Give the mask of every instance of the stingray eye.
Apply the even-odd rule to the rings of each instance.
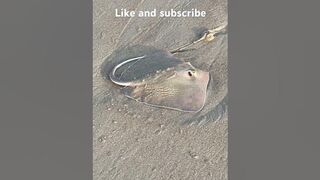
[[[190,70],[189,69],[188,74],[191,78],[193,76],[193,72]]]

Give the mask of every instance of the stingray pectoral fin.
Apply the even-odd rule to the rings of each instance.
[[[180,97],[178,103],[181,108],[186,111],[191,111],[195,112],[200,111],[203,107],[205,103],[206,95],[206,90],[195,88],[197,89],[190,89],[186,90],[186,91],[181,98]]]
[[[192,112],[196,112],[202,109],[204,105],[206,96],[206,91],[197,87],[192,87],[177,89],[173,89],[162,87],[146,88],[142,86],[136,87],[130,87],[127,94],[130,97],[138,101],[154,106],[177,110],[181,111]]]

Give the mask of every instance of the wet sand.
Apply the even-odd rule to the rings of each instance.
[[[94,0],[93,29],[93,143],[93,176],[95,180],[118,179],[124,180],[135,179],[139,180],[148,179],[210,179],[223,180],[227,179],[227,147],[228,129],[226,110],[220,112],[219,105],[226,103],[227,89],[227,34],[219,36],[211,43],[201,43],[195,46],[193,51],[176,54],[181,58],[192,63],[196,67],[210,72],[211,78],[208,88],[208,94],[207,101],[203,110],[195,115],[176,111],[147,106],[127,98],[120,93],[119,88],[104,78],[103,71],[104,63],[108,67],[115,63],[133,55],[149,51],[149,47],[171,50],[197,39],[207,29],[211,29],[227,22],[227,4],[226,0],[202,1],[201,3],[196,0],[190,1],[181,0],[175,1],[126,1],[122,0],[116,1]],[[126,8],[132,10],[168,10],[172,9],[181,10],[190,10],[194,8],[206,11],[206,18],[162,18],[158,17],[146,18],[137,17],[129,18],[115,18],[114,12],[116,8]]]

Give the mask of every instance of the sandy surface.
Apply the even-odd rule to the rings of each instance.
[[[95,180],[119,179],[123,180],[132,179],[142,180],[147,179],[215,179],[220,180],[227,179],[227,118],[225,105],[227,92],[227,35],[218,36],[214,42],[196,45],[195,50],[176,55],[188,61],[196,67],[210,72],[211,78],[208,88],[207,102],[201,112],[193,114],[151,107],[126,98],[120,93],[119,88],[104,78],[103,72],[116,63],[126,58],[145,53],[152,47],[171,50],[197,39],[206,30],[221,25],[227,21],[227,0],[206,0],[202,1],[194,0],[160,1],[142,0],[120,0],[114,1],[94,0],[93,29],[93,110],[94,114],[93,131],[93,176]],[[148,10],[156,8],[160,10],[176,9],[177,10],[197,8],[207,12],[206,18],[142,18],[138,17],[130,18],[114,18],[114,8],[126,8],[132,10]]]

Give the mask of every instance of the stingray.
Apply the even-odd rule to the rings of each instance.
[[[127,97],[146,104],[148,105],[170,109],[188,112],[197,112],[201,110],[205,103],[207,91],[207,87],[209,80],[209,72],[203,71],[194,67],[190,62],[186,62],[173,56],[172,53],[165,51],[160,51],[160,52],[128,59],[117,65],[113,68],[109,75],[110,80],[117,85],[124,87],[124,93]],[[154,64],[150,68],[143,63],[138,66],[143,68],[139,70],[133,70],[133,74],[139,78],[132,80],[126,80],[121,76],[130,76],[128,70],[138,62],[143,60]],[[117,76],[117,71],[122,67],[130,63],[131,64]],[[147,76],[144,75],[140,77],[138,75],[142,71],[149,71]],[[151,68],[156,68],[156,71]]]

